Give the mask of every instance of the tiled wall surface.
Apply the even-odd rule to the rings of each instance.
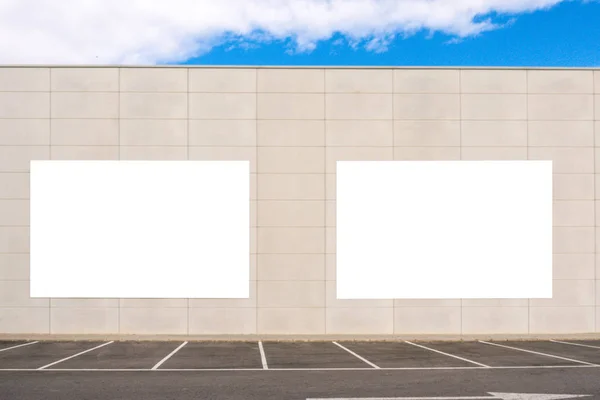
[[[401,69],[151,68],[42,68],[0,68],[0,333],[249,334],[523,334],[600,332],[600,263],[596,258],[600,217],[600,151],[600,70]],[[241,300],[171,299],[29,299],[29,161],[39,159],[251,160],[251,298]],[[337,160],[461,160],[495,160],[550,159],[554,161],[554,299],[468,300],[335,300],[335,169]]]

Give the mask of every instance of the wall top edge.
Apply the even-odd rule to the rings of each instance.
[[[312,66],[292,65],[288,66],[266,65],[169,65],[100,65],[75,65],[53,64],[0,64],[0,68],[153,68],[157,69],[174,68],[205,69],[343,69],[366,70],[372,69],[377,70],[386,69],[409,70],[562,70],[575,71],[579,70],[590,71],[600,71],[600,66],[594,67],[508,67],[487,66],[485,67],[475,66],[358,66]]]

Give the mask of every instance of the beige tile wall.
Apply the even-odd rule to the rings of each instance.
[[[521,334],[600,332],[600,257],[596,257],[600,208],[600,71],[578,70],[234,68],[58,68],[0,68],[0,333],[275,334]],[[249,160],[251,164],[251,210],[250,299],[29,299],[29,161],[39,159]],[[553,159],[554,163],[554,299],[336,300],[335,263],[335,162],[341,160],[461,160]]]

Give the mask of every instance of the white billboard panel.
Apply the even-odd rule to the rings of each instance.
[[[249,298],[249,235],[250,231],[249,202],[249,161],[31,161],[31,296],[64,298]]]
[[[552,294],[552,161],[341,161],[337,163],[336,225],[337,297],[341,299],[384,299],[401,298],[424,299],[478,298],[549,298]]]

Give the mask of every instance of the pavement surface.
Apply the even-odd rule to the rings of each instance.
[[[577,395],[600,399],[600,340],[534,341],[413,342],[409,341],[385,342],[286,342],[256,341],[252,342],[110,341],[0,341],[0,400],[19,399],[73,399],[134,399],[139,400],[180,399],[245,399],[249,400],[282,399],[415,399],[430,400],[459,399],[554,400]]]

